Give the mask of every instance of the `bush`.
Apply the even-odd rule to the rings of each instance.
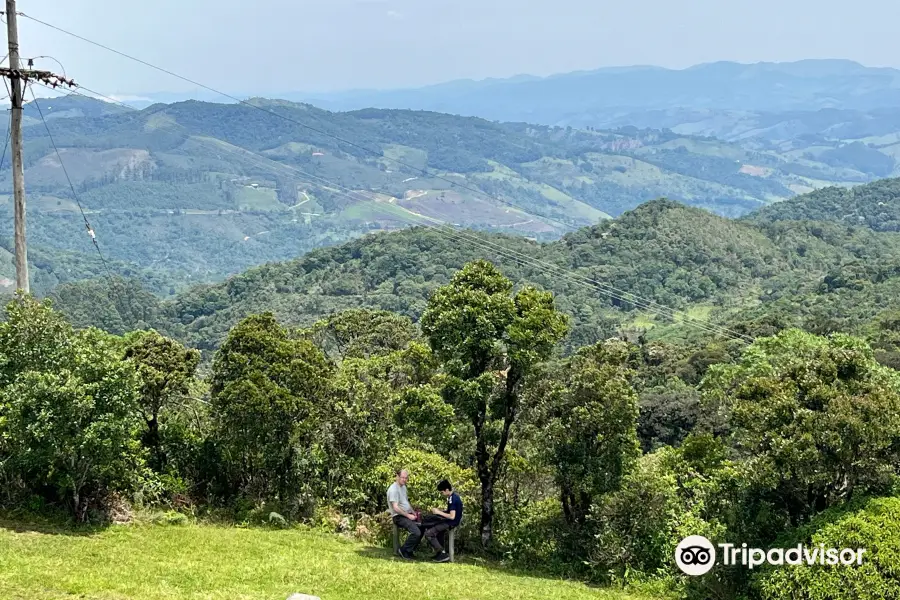
[[[0,326],[0,464],[4,464],[3,477],[26,493],[32,493],[52,502],[62,502],[79,521],[86,521],[95,509],[103,510],[112,492],[132,490],[142,465],[138,440],[138,381],[133,366],[121,361],[115,338],[94,329],[76,332],[47,304],[24,297],[7,305],[8,320]]]
[[[561,576],[573,575],[579,570],[573,556],[567,554],[565,550],[569,529],[562,512],[560,501],[554,497],[542,501],[526,504],[515,510],[503,506],[498,512],[498,548],[504,557],[524,568],[546,570]]]
[[[641,457],[634,468],[624,479],[620,489],[606,495],[593,506],[588,526],[591,537],[585,558],[592,580],[637,579],[655,575],[678,575],[672,556],[679,541],[688,535],[703,535],[712,540],[722,538],[724,527],[708,518],[706,509],[717,489],[716,475],[698,473],[678,450],[665,447],[659,451]]]
[[[808,526],[798,529],[775,547],[790,547],[800,543],[813,547],[824,544],[825,548],[866,548],[862,565],[840,566],[804,565],[767,568],[757,576],[754,586],[764,600],[810,600],[822,598],[833,600],[847,600],[859,598],[876,598],[894,600],[900,598],[900,539],[900,497],[861,500],[839,509],[834,509],[821,514]]]

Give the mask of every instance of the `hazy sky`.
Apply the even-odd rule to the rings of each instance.
[[[896,34],[900,3],[895,0],[430,0],[19,0],[18,10],[231,93],[262,95],[284,91],[328,91],[337,89],[406,87],[462,78],[503,77],[523,73],[540,75],[606,66],[649,64],[678,68],[715,60],[782,61],[809,58],[847,58],[872,66],[900,66],[900,39]],[[51,55],[63,62],[70,77],[102,93],[119,95],[192,90],[193,86],[19,17],[22,56]],[[58,69],[54,63],[45,60],[40,67]]]

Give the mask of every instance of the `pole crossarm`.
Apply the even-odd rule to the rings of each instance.
[[[27,82],[30,81],[37,81],[54,88],[61,86],[67,86],[73,88],[77,87],[76,83],[73,79],[58,75],[50,71],[27,69],[0,67],[0,77],[12,79],[16,79]]]

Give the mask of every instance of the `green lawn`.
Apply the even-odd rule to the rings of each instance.
[[[623,600],[649,597],[626,594],[617,590],[599,590],[577,583],[523,575],[484,564],[463,561],[453,564],[430,564],[424,561],[408,562],[392,557],[389,551],[325,534],[300,530],[262,530],[203,525],[121,525],[88,534],[41,526],[22,526],[0,520],[0,593],[4,600],[39,600],[79,598],[106,600],[282,600],[297,592],[320,596],[322,600],[475,599],[505,600],[510,599]]]

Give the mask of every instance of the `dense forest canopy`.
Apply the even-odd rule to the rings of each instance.
[[[900,282],[900,238],[876,221],[834,219],[820,201],[832,192],[825,190],[764,210],[745,219],[731,220],[669,200],[650,201],[618,218],[568,234],[557,242],[537,243],[514,236],[420,228],[388,234],[372,234],[334,248],[318,249],[295,260],[256,267],[221,283],[196,286],[167,301],[151,295],[149,286],[133,279],[117,281],[112,288],[106,280],[64,283],[51,294],[57,305],[78,326],[97,325],[119,334],[143,322],[205,351],[216,349],[232,326],[244,317],[268,309],[287,324],[304,327],[331,313],[361,306],[392,311],[418,320],[431,294],[468,261],[487,257],[519,285],[529,283],[554,292],[560,307],[574,319],[564,345],[572,349],[620,334],[672,340],[690,340],[707,335],[713,327],[766,331],[766,322],[798,326],[821,333],[838,330],[868,335],[874,323],[888,312],[888,301]],[[853,191],[866,206],[881,204],[886,215],[899,204],[890,193],[900,185],[899,180],[885,180]]]

